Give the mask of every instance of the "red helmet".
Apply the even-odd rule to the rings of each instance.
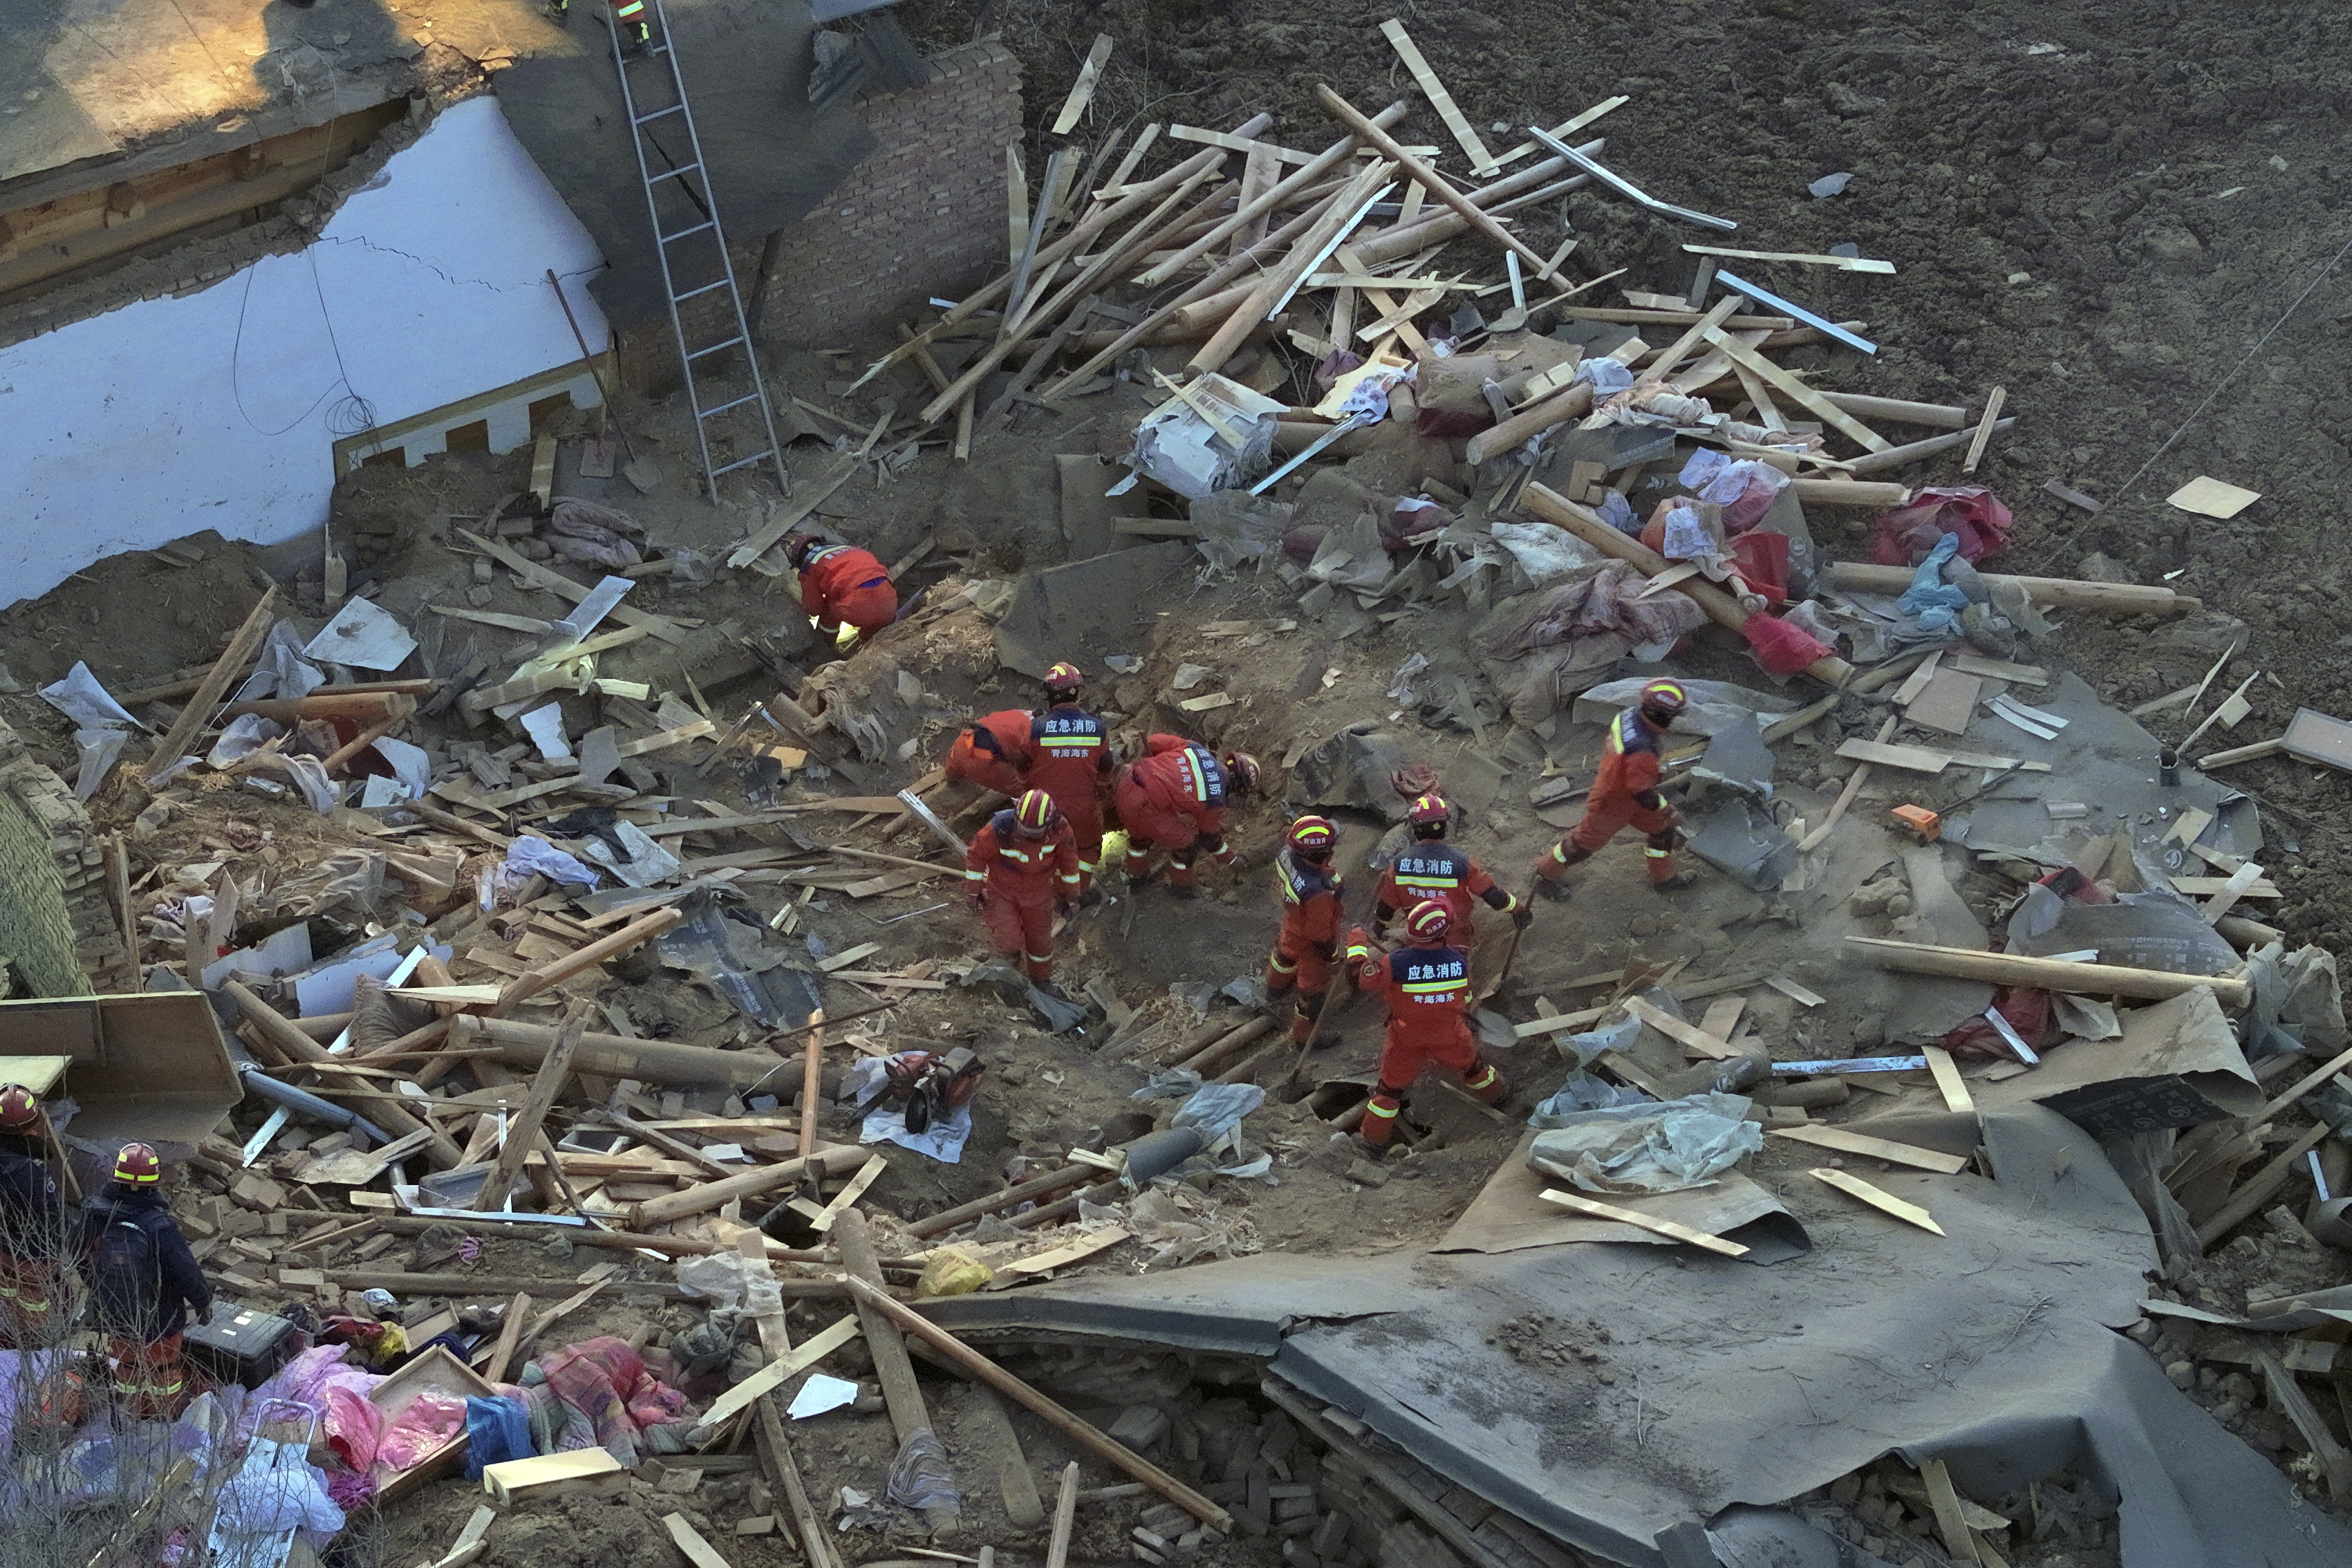
[[[1287,837],[1287,844],[1300,858],[1318,862],[1330,855],[1336,844],[1337,827],[1331,820],[1323,816],[1309,815],[1300,816],[1292,823]]]
[[[1406,916],[1404,928],[1409,940],[1416,945],[1433,945],[1443,941],[1450,931],[1454,920],[1445,903],[1436,900],[1424,900],[1412,907]]]
[[[1075,665],[1066,662],[1057,662],[1045,672],[1043,682],[1045,689],[1049,694],[1059,695],[1075,693],[1083,686],[1085,679],[1082,671]]]
[[[160,1158],[152,1147],[140,1142],[121,1146],[113,1169],[112,1179],[116,1183],[136,1186],[159,1184],[161,1181],[162,1168]]]
[[[1029,789],[1018,798],[1014,810],[1017,826],[1024,837],[1041,837],[1049,831],[1057,815],[1057,809],[1051,796],[1042,789]]]
[[[0,1086],[0,1132],[21,1133],[31,1131],[38,1127],[41,1114],[38,1100],[25,1085],[11,1083]]]
[[[1421,795],[1412,800],[1409,808],[1408,820],[1416,826],[1433,825],[1443,826],[1450,822],[1450,806],[1442,796],[1433,792]]]
[[[813,532],[802,531],[790,534],[785,542],[785,553],[788,561],[796,570],[803,565],[810,552],[822,542],[820,536]]]
[[[1639,705],[1644,711],[1668,721],[1685,711],[1689,702],[1688,695],[1681,683],[1669,679],[1661,679],[1649,683],[1640,693]]]
[[[1229,788],[1243,793],[1255,793],[1259,785],[1261,773],[1259,764],[1250,753],[1236,751],[1224,754],[1221,760],[1228,780]]]

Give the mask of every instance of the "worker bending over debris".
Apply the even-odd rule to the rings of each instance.
[[[1690,885],[1696,873],[1676,870],[1674,856],[1679,843],[1678,815],[1658,792],[1663,738],[1689,704],[1685,688],[1672,679],[1659,679],[1643,687],[1636,705],[1621,711],[1609,726],[1600,769],[1588,795],[1584,814],[1573,829],[1537,861],[1538,889],[1550,899],[1566,900],[1570,891],[1561,880],[1568,868],[1590,858],[1626,826],[1645,834],[1648,880],[1660,892]]]
[[[1375,1156],[1388,1143],[1411,1086],[1433,1064],[1461,1078],[1465,1088],[1481,1101],[1492,1105],[1505,1100],[1508,1086],[1496,1067],[1481,1058],[1466,1018],[1473,996],[1467,953],[1448,942],[1454,920],[1442,901],[1433,899],[1418,902],[1403,917],[1404,947],[1381,952],[1360,926],[1349,931],[1347,956],[1360,990],[1381,993],[1390,1014],[1376,1085],[1359,1129],[1362,1142]]]
[[[1434,899],[1446,905],[1461,942],[1466,949],[1475,935],[1474,900],[1482,900],[1496,911],[1509,914],[1522,930],[1533,918],[1525,902],[1501,887],[1472,857],[1445,842],[1451,817],[1450,805],[1433,791],[1414,797],[1407,813],[1412,838],[1385,873],[1377,894],[1374,933],[1384,938],[1395,915],[1424,900]]]
[[[1049,795],[1074,831],[1079,864],[1079,898],[1091,901],[1093,879],[1098,872],[1104,830],[1104,799],[1114,766],[1107,724],[1077,703],[1085,677],[1076,666],[1066,662],[1054,665],[1044,677],[1046,710],[1032,718],[1024,783]]]
[[[1025,791],[1012,807],[996,813],[971,840],[967,853],[967,897],[972,908],[983,917],[997,952],[1023,956],[1029,980],[1050,990],[1054,976],[1053,926],[1055,914],[1069,912],[1079,892],[1078,861],[1072,827],[1043,789]]]
[[[943,766],[947,780],[964,782],[1010,796],[1017,796],[1027,787],[1026,777],[1031,763],[1029,739],[1036,717],[1024,708],[993,712],[970,721],[960,730]]]
[[[1148,738],[1145,754],[1118,772],[1114,791],[1121,825],[1129,837],[1124,868],[1132,886],[1149,880],[1154,848],[1169,851],[1168,880],[1176,897],[1190,898],[1195,893],[1194,863],[1197,854],[1205,852],[1227,867],[1239,867],[1244,857],[1226,847],[1222,816],[1231,795],[1254,792],[1259,781],[1258,764],[1247,752],[1232,752],[1221,757],[1201,745],[1175,735],[1156,732]]]
[[[200,1321],[210,1315],[213,1295],[188,1245],[171,1215],[157,1152],[143,1142],[121,1146],[110,1184],[88,1210],[87,1265],[98,1323],[109,1336],[107,1352],[118,1395],[129,1414],[140,1420],[172,1420],[187,1403],[187,1373],[180,1355],[190,1308]]]
[[[864,549],[843,544],[825,544],[815,533],[801,532],[792,535],[786,544],[786,557],[799,575],[803,611],[814,618],[818,633],[829,644],[838,643],[845,625],[869,639],[894,623],[898,608],[898,594],[879,559]]]
[[[28,1350],[56,1345],[74,1314],[62,1301],[79,1237],[49,1163],[42,1109],[37,1097],[22,1084],[0,1085],[0,1349]]]
[[[1342,880],[1331,865],[1338,837],[1336,825],[1328,818],[1310,815],[1295,819],[1275,865],[1283,901],[1283,918],[1276,942],[1267,961],[1265,987],[1276,1006],[1284,994],[1296,992],[1290,1037],[1294,1044],[1307,1044],[1321,1011],[1339,955],[1342,913]]]

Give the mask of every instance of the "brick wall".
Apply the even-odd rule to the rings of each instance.
[[[107,891],[103,858],[86,812],[57,773],[30,756],[19,736],[0,723],[0,955],[9,963],[19,989],[38,995],[91,994],[90,976],[112,974],[122,963],[124,950]]]
[[[813,212],[782,233],[762,320],[762,340],[787,350],[832,346],[905,319],[928,298],[965,293],[1006,262],[1004,148],[1022,134],[1019,62],[992,38],[929,58],[930,85],[896,93],[864,95],[857,107],[877,145]],[[739,263],[747,290],[757,274],[761,245],[752,240]]]

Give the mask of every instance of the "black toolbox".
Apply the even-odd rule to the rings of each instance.
[[[307,1340],[288,1319],[216,1299],[210,1321],[201,1325],[190,1325],[184,1332],[184,1353],[195,1365],[221,1384],[235,1383],[249,1390],[259,1386],[307,1345]]]

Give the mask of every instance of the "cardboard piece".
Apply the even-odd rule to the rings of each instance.
[[[2341,769],[2352,770],[2352,724],[2306,708],[2299,708],[2277,745],[2290,755]]]
[[[1981,678],[1949,668],[1937,668],[1906,710],[1909,721],[1923,727],[1955,735],[1965,733],[1972,720],[1983,684]]]
[[[2122,1035],[2112,1040],[2073,1040],[2044,1052],[2040,1068],[2002,1083],[1979,1083],[1975,1091],[1988,1110],[2031,1101],[2046,1104],[2100,1139],[2168,1127],[2180,1128],[2259,1112],[2264,1102],[2262,1088],[2247,1068],[2234,1031],[2210,991],[2197,989],[2163,1002],[2121,1013]]]
[[[2261,498],[2261,494],[2207,477],[2200,477],[2190,481],[2167,498],[2168,503],[2181,510],[2221,520],[2233,518]]]

